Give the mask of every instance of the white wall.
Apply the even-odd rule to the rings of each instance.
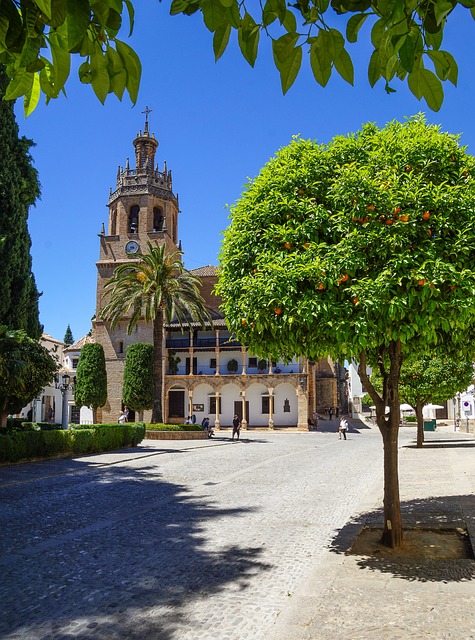
[[[298,404],[296,390],[290,383],[283,383],[282,384],[278,384],[274,391],[274,426],[288,426],[297,425],[298,419]],[[284,403],[287,398],[290,405],[290,412],[284,412]]]

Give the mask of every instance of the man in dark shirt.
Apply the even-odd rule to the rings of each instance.
[[[233,424],[232,439],[234,440],[235,433],[237,436],[237,440],[239,440],[240,432],[241,422],[238,416],[236,414],[233,419]]]

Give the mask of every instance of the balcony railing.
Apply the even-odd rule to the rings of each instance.
[[[189,348],[190,346],[190,342],[189,338],[185,338],[181,339],[167,339],[166,342],[166,346],[168,349],[181,348]]]
[[[169,349],[190,348],[190,338],[174,339],[167,338],[166,341],[166,347]],[[214,348],[216,345],[216,337],[208,337],[206,338],[198,338],[193,341],[193,348]],[[222,347],[241,347],[241,343],[238,341],[219,337],[219,345]]]

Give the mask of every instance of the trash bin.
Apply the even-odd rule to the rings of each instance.
[[[436,429],[436,419],[432,419],[428,420],[424,420],[423,425],[423,430],[426,431],[435,431]]]

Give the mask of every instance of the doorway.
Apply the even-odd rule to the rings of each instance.
[[[168,418],[180,418],[184,419],[185,413],[185,391],[180,389],[170,389],[168,397]]]
[[[242,401],[235,401],[234,404],[234,415],[238,416],[241,421],[243,417],[242,412]],[[248,425],[250,424],[249,409],[249,401],[246,401],[246,417]]]

